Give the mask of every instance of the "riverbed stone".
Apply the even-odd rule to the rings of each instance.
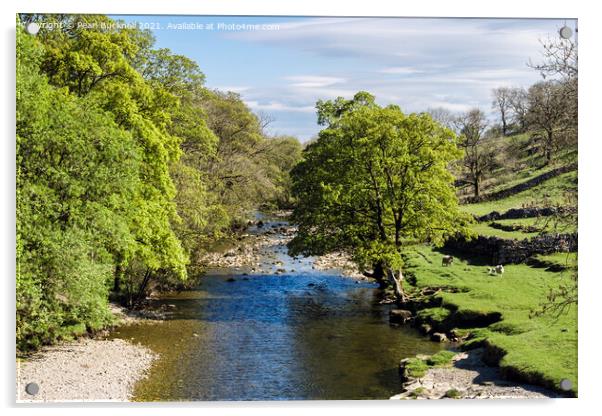
[[[389,312],[389,320],[391,323],[395,323],[404,324],[412,319],[413,316],[411,311],[402,309],[391,309]]]
[[[434,332],[436,333],[432,333],[430,337],[431,340],[437,342],[447,342],[448,340],[446,334],[438,332]]]

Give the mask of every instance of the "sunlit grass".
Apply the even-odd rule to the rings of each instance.
[[[577,171],[573,171],[558,176],[543,182],[539,185],[501,200],[462,205],[461,209],[466,212],[479,216],[495,211],[502,213],[512,208],[520,208],[524,206],[542,206],[550,204],[560,204],[564,203],[566,192],[577,187]]]
[[[503,276],[488,274],[486,266],[471,265],[458,258],[452,266],[441,268],[441,254],[428,247],[420,245],[407,250],[405,258],[407,272],[414,276],[417,287],[453,287],[461,290],[456,293],[444,291],[437,295],[441,299],[443,308],[475,315],[484,315],[497,312],[501,314],[501,320],[486,327],[476,330],[480,337],[506,352],[500,363],[500,367],[517,371],[528,380],[558,388],[561,379],[571,379],[576,392],[577,384],[577,311],[575,306],[565,314],[558,317],[552,315],[532,316],[532,312],[539,309],[551,289],[572,278],[568,272],[553,272],[523,264],[506,265]],[[433,319],[447,320],[450,315],[434,308],[431,314]]]

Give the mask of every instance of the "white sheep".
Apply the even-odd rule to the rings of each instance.
[[[488,267],[488,274],[491,275],[495,275],[500,274],[498,275],[503,275],[504,271],[504,269],[503,265],[498,265],[494,267]]]

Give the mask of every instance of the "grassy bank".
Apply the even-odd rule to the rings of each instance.
[[[466,345],[487,343],[492,351],[497,351],[501,369],[506,375],[558,390],[561,379],[570,379],[573,385],[572,394],[577,393],[577,311],[574,307],[566,314],[559,317],[551,316],[531,316],[533,310],[537,310],[546,299],[549,290],[570,279],[570,272],[552,272],[540,267],[534,267],[523,264],[505,266],[506,270],[503,276],[490,276],[486,267],[458,259],[452,266],[443,268],[441,264],[441,254],[426,246],[414,246],[405,252],[406,270],[416,288],[441,287],[446,289],[433,295],[441,306],[420,311],[419,316],[432,326],[446,329],[467,328],[474,336]]]
[[[493,211],[504,212],[512,208],[520,208],[524,205],[531,206],[542,206],[546,204],[564,204],[565,192],[576,187],[577,177],[577,171],[572,171],[548,180],[535,187],[513,195],[507,198],[500,200],[463,205],[462,209],[466,212],[479,216],[485,215]]]

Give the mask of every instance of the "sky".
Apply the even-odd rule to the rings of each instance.
[[[540,40],[558,36],[558,30],[565,24],[574,29],[575,20],[541,19],[361,18],[190,16],[111,16],[130,23],[142,24],[151,29],[156,39],[156,47],[166,48],[195,60],[206,76],[206,87],[236,92],[254,112],[268,114],[272,120],[267,132],[274,135],[291,135],[305,141],[316,135],[320,128],[316,122],[315,104],[317,100],[333,99],[339,96],[350,98],[357,92],[363,90],[372,93],[380,105],[397,104],[406,113],[423,111],[440,106],[458,113],[477,106],[494,117],[491,105],[493,88],[504,86],[528,86],[542,79],[539,73],[528,66],[529,61],[540,62],[542,58]]]

